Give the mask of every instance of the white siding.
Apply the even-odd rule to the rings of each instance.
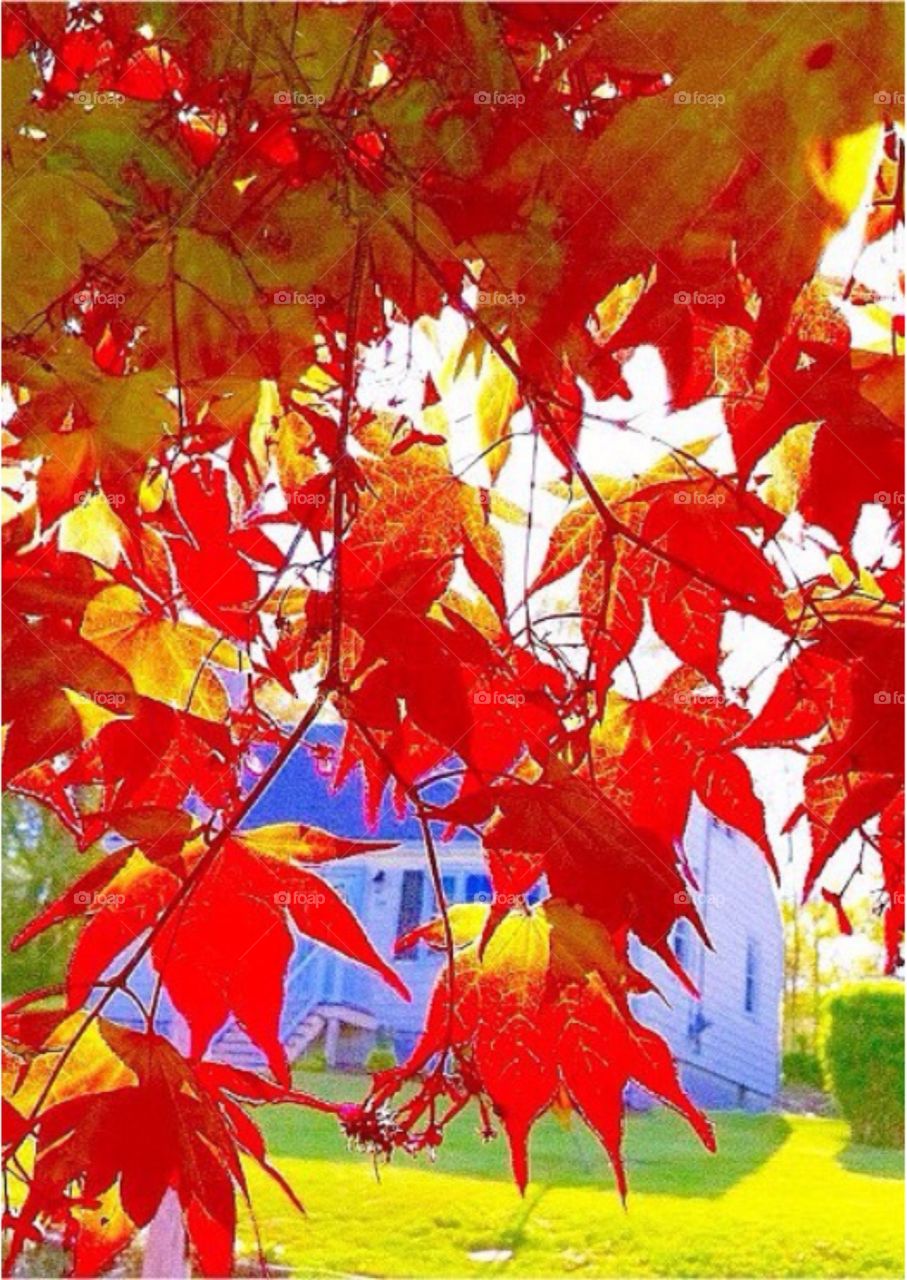
[[[693,808],[685,839],[685,852],[700,888],[693,892],[715,950],[707,950],[692,928],[687,930],[685,966],[703,995],[699,1002],[687,994],[662,963],[649,952],[634,946],[634,961],[653,978],[668,1003],[653,994],[639,999],[636,1010],[641,1019],[665,1036],[679,1060],[686,1087],[700,1104],[717,1107],[769,1106],[777,1090],[779,1067],[779,1021],[783,952],[782,927],[772,880],[762,853],[735,832],[720,825],[700,806]],[[381,955],[391,956],[396,935],[404,871],[425,871],[421,914],[424,921],[436,913],[422,845],[414,842],[390,853],[350,861],[346,866],[363,866],[363,922]],[[352,1003],[368,1008],[385,1028],[410,1039],[421,1029],[424,1008],[442,961],[422,948],[415,958],[397,961],[397,969],[413,994],[412,1004],[405,1004],[377,978],[359,969]],[[478,848],[442,847],[439,860],[453,900],[464,900],[468,877],[483,870]],[[748,944],[756,951],[755,1006],[752,1014],[745,1009]]]
[[[701,888],[693,893],[715,950],[709,951],[691,929],[686,968],[702,994],[699,1002],[688,995],[660,961],[636,947],[636,960],[670,1002],[667,1006],[653,994],[637,1001],[637,1016],[664,1035],[683,1064],[684,1081],[699,1101],[712,1105],[759,1107],[769,1105],[778,1089],[780,1001],[783,977],[783,939],[780,915],[771,876],[762,853],[737,833],[727,829],[697,805],[691,816],[685,839],[685,851]],[[756,964],[752,972],[755,1003],[751,1012],[747,1010],[747,951]]]

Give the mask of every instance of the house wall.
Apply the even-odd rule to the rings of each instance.
[[[633,961],[652,978],[664,998],[651,994],[635,1000],[636,1016],[664,1036],[678,1059],[685,1087],[702,1106],[759,1109],[771,1105],[778,1087],[780,998],[782,983],[783,943],[781,923],[771,879],[762,853],[698,806],[691,815],[684,848],[700,890],[692,892],[715,950],[707,949],[688,925],[683,939],[673,934],[672,944],[702,994],[698,1001],[688,994],[661,961],[639,945],[633,947]],[[401,905],[407,873],[411,879],[405,896],[413,912],[413,875],[422,875],[418,919],[423,922],[437,913],[421,843],[409,842],[400,851],[346,861],[341,874],[358,878],[354,904],[380,954],[391,957],[398,933],[416,922]],[[392,1040],[399,1059],[409,1053],[421,1029],[425,1007],[444,959],[422,945],[393,963],[414,997],[408,1005],[371,972],[339,961],[329,961],[336,971],[330,998],[373,1012],[382,1033]],[[453,901],[476,900],[489,892],[478,849],[450,846],[441,852],[446,894]],[[639,1105],[647,1104],[643,1092],[636,1090],[633,1100]],[[342,892],[335,870],[327,874]],[[750,996],[746,993],[749,952]]]
[[[439,913],[421,844],[409,843],[393,853],[347,860],[344,865],[345,873],[357,875],[362,889],[356,907],[368,935],[382,957],[392,957],[395,942],[400,932],[432,918]],[[336,962],[340,981],[331,998],[374,1013],[380,1027],[391,1035],[399,1058],[409,1052],[422,1026],[424,1011],[444,958],[422,944],[392,962],[413,997],[408,1004],[375,974],[359,966]],[[443,853],[445,893],[451,901],[468,901],[490,893],[477,847],[461,851],[451,846]],[[332,884],[343,892],[334,869],[325,871]],[[413,891],[418,884],[418,903]]]
[[[700,991],[700,1001],[687,994],[659,959],[636,947],[635,962],[654,980],[668,1004],[652,993],[635,1001],[638,1017],[666,1038],[682,1064],[681,1073],[693,1096],[705,1106],[759,1109],[772,1105],[779,1081],[780,1006],[783,977],[783,932],[771,876],[761,851],[698,807],[692,813],[685,840],[685,851],[700,890],[691,892],[705,924],[714,950],[707,949],[686,921],[672,931],[672,946]]]

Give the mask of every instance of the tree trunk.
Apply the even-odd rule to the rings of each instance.
[[[178,1196],[173,1189],[169,1188],[148,1228],[143,1259],[142,1276],[146,1280],[182,1280],[189,1275],[189,1269],[184,1229]]]
[[[182,1280],[190,1274],[186,1237],[178,1195],[173,1188],[168,1188],[147,1230],[141,1276],[146,1280]],[[179,1017],[169,1029],[171,1041],[180,1053],[187,1054],[189,1049],[189,1038],[188,1029]]]

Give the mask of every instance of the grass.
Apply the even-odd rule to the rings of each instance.
[[[347,1152],[332,1120],[282,1106],[259,1113],[277,1164],[305,1202],[309,1216],[301,1218],[271,1183],[256,1175],[253,1192],[265,1242],[280,1247],[270,1255],[300,1276],[464,1277],[469,1276],[903,1276],[903,1167],[899,1153],[852,1146],[844,1122],[801,1116],[715,1114],[719,1153],[709,1157],[678,1117],[660,1110],[629,1118],[625,1143],[631,1191],[626,1212],[615,1195],[604,1156],[585,1130],[546,1118],[537,1128],[533,1146],[533,1180],[522,1200],[509,1179],[503,1142],[481,1145],[468,1118],[454,1125],[434,1167],[404,1157],[380,1169],[380,1181],[367,1158]],[[334,1098],[361,1096],[364,1082],[327,1074],[304,1076],[301,1086]]]

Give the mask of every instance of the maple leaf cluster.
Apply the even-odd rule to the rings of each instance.
[[[335,1112],[350,1141],[377,1155],[436,1149],[450,1120],[475,1102],[485,1136],[503,1126],[522,1187],[531,1125],[547,1109],[573,1110],[598,1134],[625,1192],[621,1147],[624,1088],[632,1079],[679,1111],[708,1146],[711,1127],[683,1092],[668,1046],[636,1018],[633,999],[650,988],[630,948],[652,951],[689,984],[667,940],[682,917],[707,940],[681,844],[695,802],[775,859],[758,762],[772,751],[806,764],[783,819],[809,841],[804,894],[820,883],[847,923],[847,893],[857,869],[875,877],[892,969],[903,933],[903,319],[881,280],[904,220],[899,11],[893,6],[758,7],[589,4],[34,5],[3,5],[6,298],[4,312],[4,774],[7,787],[52,811],[86,853],[86,872],[19,933],[17,947],[65,919],[82,922],[62,987],[21,998],[6,1010],[4,1078],[10,1262],[47,1231],[64,1240],[76,1275],[103,1271],[174,1192],[200,1272],[229,1273],[248,1157],[278,1178],[247,1108],[282,1100]],[[398,942],[437,949],[442,964],[422,1035],[408,1063],[378,1076],[365,1100],[336,1107],[293,1090],[279,1030],[287,970],[300,933],[407,991],[318,866],[388,846],[293,823],[250,829],[246,817],[294,752],[310,748],[337,787],[358,771],[372,823],[388,801],[420,822],[441,916]],[[485,906],[444,903],[444,837],[460,830],[480,840],[494,892]],[[652,432],[633,408],[639,360],[657,351],[671,440]],[[210,1061],[211,1039],[232,1018],[263,1053],[267,1068],[247,1073]],[[843,227],[859,241],[848,280],[823,271],[823,254]],[[165,994],[189,1027],[185,1050],[160,1035],[155,1016]],[[312,726],[331,715],[345,726],[338,750],[306,742]],[[143,1031],[117,1025],[108,1006],[124,993],[141,1009]],[[734,662],[751,651],[771,656],[739,681]],[[147,1007],[133,977],[147,964],[155,994]],[[668,670],[654,685],[644,668],[656,649]],[[714,431],[677,434],[701,417]]]

